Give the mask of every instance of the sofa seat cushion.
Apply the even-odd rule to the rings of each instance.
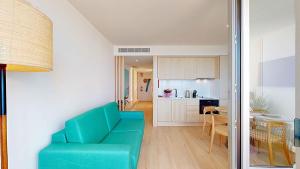
[[[104,108],[107,121],[108,127],[109,127],[109,131],[111,131],[119,121],[121,119],[120,116],[120,112],[119,112],[117,103],[113,102],[108,104],[107,104],[102,108]]]
[[[67,121],[65,124],[65,128],[66,136],[68,143],[76,143],[89,144],[98,143],[104,139],[109,132],[104,110],[104,109],[100,107],[91,110],[76,117],[72,119]]]
[[[143,134],[144,130],[144,120],[142,119],[121,119],[119,122],[112,131],[113,132],[124,132],[133,131],[137,131],[141,134]]]
[[[131,159],[132,165],[136,168],[139,157],[140,148],[142,143],[143,136],[140,133],[136,132],[112,132],[100,143],[103,144],[121,144],[130,145],[131,147]]]

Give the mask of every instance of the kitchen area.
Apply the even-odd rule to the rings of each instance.
[[[171,57],[157,57],[157,82],[156,89],[157,97],[154,97],[156,105],[156,114],[157,126],[201,126],[203,123],[203,119],[202,115],[205,106],[221,106],[228,107],[229,86],[228,61],[228,56],[203,56],[187,57],[181,56]]]

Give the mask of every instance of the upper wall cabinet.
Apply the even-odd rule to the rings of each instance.
[[[159,58],[158,63],[158,75],[159,79],[183,79],[184,77],[184,64],[182,64],[182,59],[180,58]]]
[[[205,78],[212,79],[219,78],[219,57],[209,57],[187,58],[178,58],[174,57],[174,58],[161,57],[159,58],[158,59],[158,78],[161,79],[175,79],[173,80],[180,79],[190,79]]]

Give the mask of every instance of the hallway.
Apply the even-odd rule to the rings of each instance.
[[[145,131],[143,143],[138,166],[138,169],[228,169],[228,152],[226,147],[222,145],[220,146],[217,139],[211,154],[208,154],[209,138],[208,136],[201,136],[201,127],[159,127],[153,128],[152,121],[152,102],[138,102],[133,106],[131,110],[143,110],[145,113]]]

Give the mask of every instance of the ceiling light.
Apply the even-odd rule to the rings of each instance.
[[[198,78],[197,80],[196,78],[196,83],[201,83],[202,79]]]

